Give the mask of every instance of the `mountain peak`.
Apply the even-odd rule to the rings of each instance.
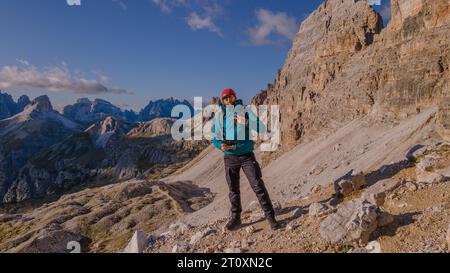
[[[81,98],[77,100],[76,103],[85,104],[91,104],[91,102],[89,98]]]
[[[103,99],[96,98],[93,103],[96,104],[101,104],[112,105],[110,102]]]
[[[21,96],[20,96],[17,102],[22,109],[31,102],[28,96],[27,95],[23,95]]]
[[[147,106],[142,109],[139,114],[141,120],[145,120],[148,121],[159,117],[163,118],[167,118],[171,117],[171,112],[174,107],[180,104],[187,105],[193,114],[193,108],[191,104],[186,100],[182,101],[171,97],[166,99],[159,99],[155,101],[150,101]]]
[[[37,110],[41,112],[52,112],[53,110],[53,108],[49,98],[47,95],[43,95],[34,99],[29,106],[29,107],[33,107]]]
[[[29,104],[30,103],[30,99],[26,95],[22,96],[18,99],[17,103],[13,100],[12,96],[7,93],[2,93],[0,90],[0,120],[3,119],[8,118],[24,110],[25,106]]]

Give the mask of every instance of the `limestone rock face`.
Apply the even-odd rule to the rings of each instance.
[[[444,96],[443,96],[441,101],[439,104],[439,110],[437,115],[436,130],[443,139],[447,141],[450,141],[450,96],[446,95]],[[447,90],[450,90],[450,72],[446,74],[448,74],[447,83]]]
[[[284,66],[278,73],[276,80],[263,92],[255,98],[253,102],[262,102],[268,104],[280,104],[282,124],[282,140],[286,143],[294,143],[305,133],[307,129],[314,126],[322,121],[313,118],[319,109],[322,100],[332,94],[325,92],[326,87],[333,82],[345,63],[356,53],[363,50],[373,43],[374,36],[382,30],[382,19],[365,1],[341,0],[332,0],[324,3],[304,21],[294,41]]]
[[[40,96],[27,105],[23,111],[7,119],[0,120],[0,202],[4,199],[5,194],[11,189],[12,185],[17,178],[22,167],[24,167],[29,159],[42,150],[47,148],[59,142],[80,130],[79,125],[67,119],[54,110],[47,96]],[[23,192],[30,190],[28,188],[19,190]],[[39,172],[38,177],[46,176]],[[45,162],[40,163],[45,164]]]
[[[449,12],[450,2],[446,0],[392,0],[392,19],[386,28],[382,29],[382,18],[369,6],[368,1],[340,0],[331,0],[325,2],[303,22],[290,50],[283,67],[277,74],[275,81],[266,90],[252,99],[255,104],[280,105],[281,115],[281,152],[285,151],[300,141],[303,137],[314,134],[325,128],[333,130],[340,124],[370,113],[376,121],[383,121],[386,116],[400,118],[406,114],[415,112],[422,107],[442,104],[442,109],[448,109],[449,100],[443,100],[449,96],[448,82],[449,76],[450,37]],[[450,128],[444,121],[445,128]],[[449,115],[443,112],[443,116]]]
[[[450,22],[450,12],[448,0],[438,0],[434,1],[424,0],[391,0],[392,19],[391,28],[395,31],[407,31],[403,34],[407,34],[408,30],[414,29],[414,25],[426,28],[428,29],[436,27],[440,27]]]

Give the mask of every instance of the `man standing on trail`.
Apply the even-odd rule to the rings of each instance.
[[[229,197],[231,204],[231,218],[225,227],[229,230],[236,230],[241,224],[241,215],[242,209],[240,195],[240,170],[242,168],[252,188],[255,193],[269,223],[272,229],[275,230],[281,227],[275,218],[275,214],[272,203],[267,190],[262,179],[262,172],[253,152],[254,148],[254,141],[250,139],[250,129],[257,130],[265,130],[264,124],[250,111],[246,112],[244,117],[237,114],[234,107],[243,106],[242,100],[238,100],[235,92],[231,89],[225,89],[221,94],[222,103],[219,102],[222,112],[220,116],[216,114],[213,130],[213,143],[217,149],[223,151],[226,177],[229,189]],[[256,128],[252,128],[250,124],[257,124]],[[246,136],[243,138],[237,136]]]

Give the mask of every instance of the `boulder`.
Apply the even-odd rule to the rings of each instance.
[[[343,181],[339,181],[337,185],[338,185],[338,193],[343,195],[346,196],[352,193],[353,191],[353,185],[351,181],[352,180],[341,180]]]
[[[322,238],[334,244],[343,243],[352,243],[356,242],[364,244],[368,242],[370,236],[376,229],[378,225],[378,217],[380,213],[379,208],[362,198],[352,200],[342,203],[341,205],[335,213],[327,217],[320,225],[320,234]]]
[[[364,173],[360,172],[358,173],[357,173],[353,176],[352,181],[353,186],[354,190],[358,190],[361,189],[367,185]]]
[[[439,160],[439,156],[435,153],[432,154],[428,155],[427,155],[421,159],[420,160],[417,164],[417,172],[427,172],[432,171]]]
[[[377,206],[379,206],[383,205],[385,201],[388,194],[396,189],[402,184],[402,180],[394,179],[384,179],[386,180],[379,181],[373,185],[366,189],[362,196],[365,199],[371,203]]]
[[[366,182],[365,175],[361,172],[353,172],[352,176],[347,178],[345,178],[337,182],[336,183],[336,192],[338,195],[341,194],[345,196],[349,195],[350,194],[355,191],[359,190],[365,187],[367,183]]]
[[[148,244],[148,240],[146,235],[145,234],[142,230],[137,230],[132,237],[128,244],[125,248],[123,252],[126,253],[142,253],[147,245]]]

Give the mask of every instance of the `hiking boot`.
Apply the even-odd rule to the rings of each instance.
[[[232,217],[228,222],[226,225],[226,229],[230,231],[233,231],[239,228],[241,224],[241,220],[240,217]]]
[[[272,230],[276,230],[280,228],[281,228],[281,226],[279,222],[273,217],[268,217],[270,218],[267,218],[268,223],[269,223]]]

